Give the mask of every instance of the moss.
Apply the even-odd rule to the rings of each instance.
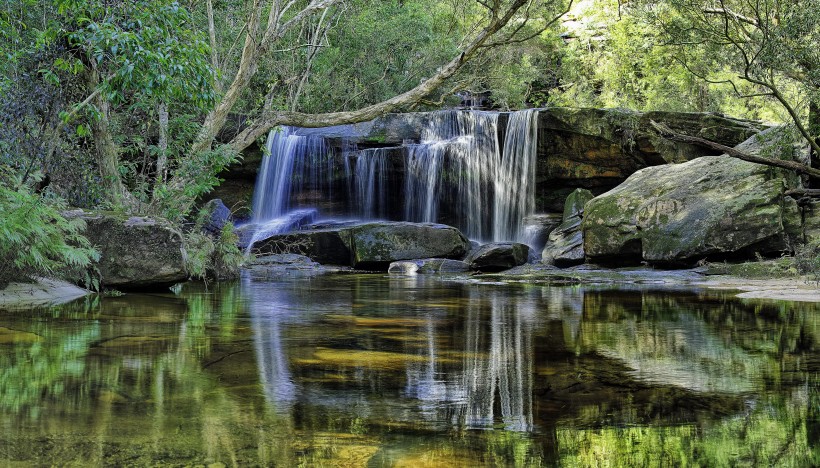
[[[772,279],[794,277],[801,276],[795,265],[795,261],[793,257],[783,257],[778,259],[737,263],[707,263],[706,275],[727,275],[753,279]]]

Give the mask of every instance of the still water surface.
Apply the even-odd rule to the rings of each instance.
[[[381,275],[346,275],[277,279],[245,275],[239,282],[210,285],[187,284],[179,294],[130,294],[29,311],[0,311],[0,464],[118,465],[203,464],[286,466],[718,466],[820,466],[820,305],[737,299],[723,292],[465,283],[426,277],[392,278]]]

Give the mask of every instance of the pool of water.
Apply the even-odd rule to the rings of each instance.
[[[290,466],[561,466],[820,465],[820,306],[815,304],[735,299],[728,293],[702,290],[487,284],[418,276],[350,275],[286,278],[246,276],[237,282],[206,285],[189,283],[177,294],[130,294],[119,297],[91,298],[58,307],[25,311],[0,311],[0,464],[119,465],[196,464]]]

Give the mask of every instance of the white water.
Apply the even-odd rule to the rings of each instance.
[[[494,112],[468,111],[443,111],[432,113],[423,131],[420,143],[406,145],[402,153],[389,148],[369,149],[346,148],[342,156],[343,167],[333,167],[341,162],[317,130],[307,135],[297,134],[298,129],[286,128],[271,132],[267,146],[269,155],[264,158],[255,190],[253,204],[254,222],[261,223],[279,218],[296,208],[292,201],[304,193],[319,194],[329,200],[333,198],[331,178],[335,171],[344,171],[348,184],[349,215],[365,219],[400,219],[418,222],[444,222],[455,225],[470,238],[483,241],[524,241],[523,219],[534,211],[535,160],[537,145],[537,110],[525,110],[510,114],[503,138],[499,135],[499,114]],[[390,207],[390,183],[403,184],[403,208]],[[389,173],[403,162],[404,182],[389,179]],[[394,193],[401,193],[402,187],[395,187]]]

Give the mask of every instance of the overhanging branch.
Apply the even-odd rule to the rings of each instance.
[[[757,156],[702,138],[683,134],[675,132],[665,125],[659,123],[654,121],[650,121],[651,125],[655,128],[662,137],[671,140],[705,147],[720,151],[729,156],[749,162],[761,164],[790,170],[816,178],[820,178],[820,170],[808,166],[794,161],[790,161],[774,159]]]

